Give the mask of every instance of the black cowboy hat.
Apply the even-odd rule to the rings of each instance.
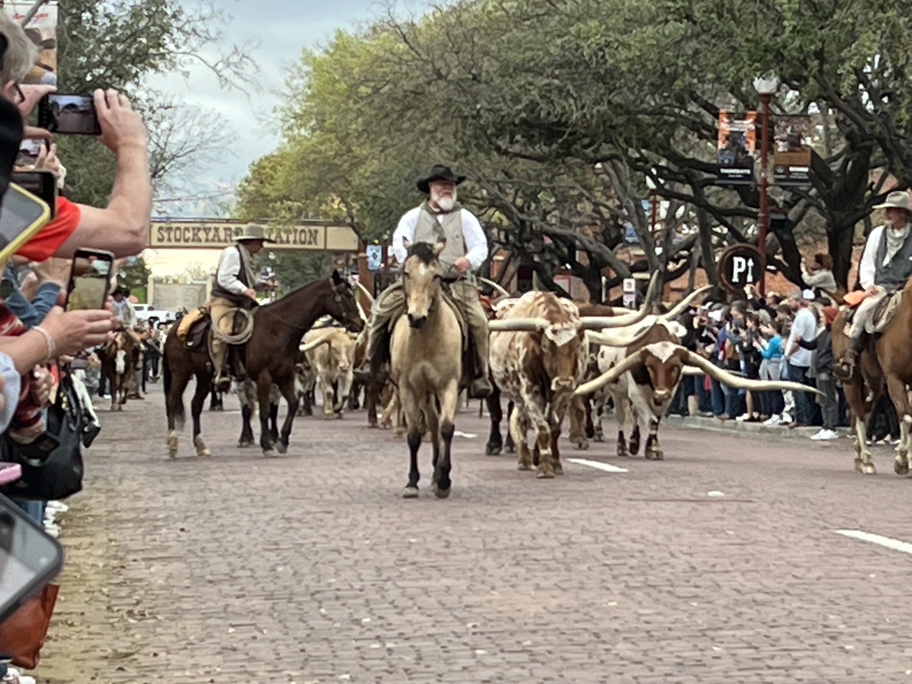
[[[129,297],[130,293],[129,289],[123,286],[119,286],[112,291],[112,296],[119,294],[123,294],[125,297]]]
[[[461,184],[466,178],[465,176],[456,176],[450,167],[438,164],[432,167],[426,176],[417,180],[417,187],[419,191],[425,194],[430,194],[429,183],[435,180],[441,180],[453,182],[457,185]]]

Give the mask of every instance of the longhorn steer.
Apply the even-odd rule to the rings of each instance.
[[[353,366],[356,336],[340,328],[328,328],[309,332],[304,337],[305,344],[316,344],[306,352],[307,360],[316,371],[316,379],[323,397],[323,411],[326,418],[342,418],[353,379]]]
[[[600,352],[600,368],[604,365],[610,366],[600,377],[579,387],[575,393],[586,396],[606,386],[616,386],[610,390],[615,398],[619,430],[618,453],[625,456],[620,408],[630,402],[641,423],[647,422],[650,431],[646,446],[647,458],[660,460],[664,457],[657,438],[658,423],[664,415],[681,378],[686,373],[685,366],[691,366],[732,388],[759,391],[779,390],[808,391],[808,387],[798,383],[779,381],[762,381],[748,380],[731,374],[678,344],[672,328],[665,320],[660,323],[650,322],[628,345],[618,345],[619,340],[596,334],[591,337],[594,342],[622,347],[612,353]]]
[[[490,322],[491,338],[490,364],[493,378],[505,397],[516,405],[510,420],[510,432],[517,446],[519,470],[529,470],[537,464],[539,478],[551,478],[563,472],[558,449],[558,441],[564,416],[573,400],[574,391],[584,376],[588,360],[587,329],[629,325],[643,319],[647,308],[631,315],[605,319],[596,317],[581,321],[577,305],[549,293],[532,291],[517,299],[504,301],[497,306],[497,319]],[[530,454],[526,434],[531,426],[537,430],[534,453]],[[658,293],[658,278],[654,277],[650,285],[647,306]]]

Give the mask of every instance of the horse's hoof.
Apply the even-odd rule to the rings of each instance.
[[[578,439],[573,442],[573,445],[576,450],[588,450],[589,446],[588,440]]]
[[[507,453],[511,454],[515,453],[515,446],[509,445],[508,444],[505,448]]]
[[[237,445],[238,448],[245,448],[249,447],[253,445],[253,441],[244,439],[245,440],[240,440]]]
[[[197,451],[197,456],[201,458],[206,458],[211,457],[211,451],[207,448],[202,449]]]
[[[276,451],[277,449],[278,453],[283,455],[287,453],[288,447],[288,445],[280,442],[276,445]]]
[[[863,474],[868,475],[876,475],[876,470],[872,462],[864,466]],[[908,472],[908,466],[907,469]]]
[[[664,454],[662,450],[657,450],[648,454],[647,453],[647,458],[651,458],[653,460],[660,460],[658,461],[664,460]]]
[[[177,454],[176,450],[170,450],[169,448],[168,456],[169,460],[176,460],[177,456]]]
[[[439,487],[435,486],[434,491],[435,496],[439,499],[447,499],[450,493],[450,488],[443,489]]]
[[[279,456],[278,452],[274,449],[263,450],[263,454],[265,458],[276,458]]]
[[[536,474],[537,479],[552,479],[555,477],[555,473],[549,470],[547,471],[539,469]]]
[[[894,462],[894,472],[898,475],[904,476],[908,474],[909,470],[909,466],[908,461],[901,461],[897,459]]]
[[[502,446],[497,446],[487,445],[485,454],[489,456],[495,456],[500,455],[502,450]]]
[[[564,475],[564,470],[562,464],[558,464],[554,466],[554,471],[555,475],[560,476]]]
[[[600,443],[604,441],[603,435],[597,434],[593,437],[593,441]]]
[[[419,490],[417,486],[413,487],[408,486],[403,489],[402,498],[407,499],[419,498]]]
[[[518,463],[518,470],[523,471],[530,471],[533,469],[531,464],[524,463],[520,463],[519,465]]]

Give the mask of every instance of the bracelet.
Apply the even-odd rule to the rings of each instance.
[[[45,338],[47,346],[47,353],[46,362],[56,357],[56,343],[52,337],[44,328],[39,325],[35,326],[31,329],[37,331],[42,334]]]

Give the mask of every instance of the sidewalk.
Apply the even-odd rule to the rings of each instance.
[[[767,426],[762,423],[731,420],[722,421],[716,418],[689,416],[685,418],[669,415],[662,421],[673,427],[738,434],[747,436],[756,435],[784,438],[808,439],[819,431],[821,427],[806,427],[790,429],[784,426]],[[845,433],[845,429],[837,429],[841,436]]]

